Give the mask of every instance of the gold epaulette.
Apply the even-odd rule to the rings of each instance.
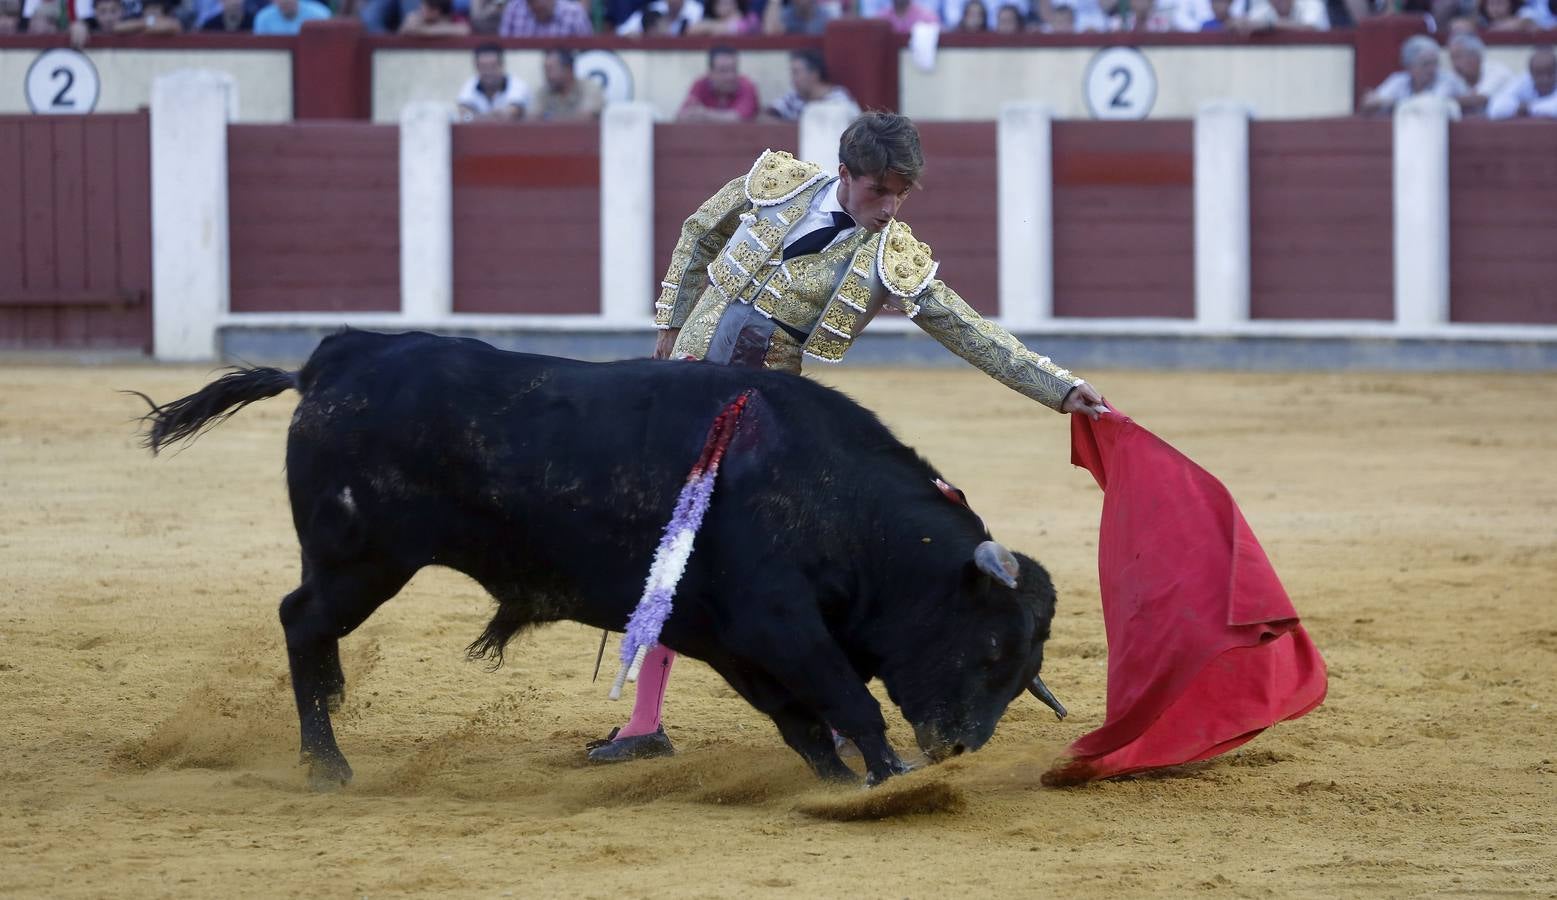
[[[877,249],[876,264],[878,277],[887,290],[898,297],[911,298],[921,293],[935,276],[938,264],[932,257],[930,247],[915,239],[907,223],[893,220],[884,231]]]
[[[827,174],[819,166],[796,159],[787,151],[775,151],[770,149],[765,151],[757,160],[746,179],[745,189],[748,199],[757,206],[772,206],[788,201],[810,186],[826,178]]]

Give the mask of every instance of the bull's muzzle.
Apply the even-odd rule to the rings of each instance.
[[[1039,677],[1035,676],[1028,687],[1028,691],[1039,700],[1054,711],[1058,718],[1062,720],[1067,716],[1068,712],[1065,707],[1055,696]]]

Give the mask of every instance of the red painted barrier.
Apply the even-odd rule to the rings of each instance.
[[[1250,122],[1251,319],[1393,319],[1392,123],[1387,120],[1340,119],[1291,122]]]
[[[1557,256],[1552,241],[1557,224],[1557,123],[1548,121],[1466,122],[1450,126],[1450,234],[1451,322],[1557,324]]]
[[[477,124],[455,126],[452,133],[454,274],[454,308],[456,312],[596,314],[600,311],[600,171],[598,126],[590,123],[528,126]]]
[[[929,245],[940,264],[937,275],[976,309],[987,315],[998,314],[999,301],[996,127],[994,122],[960,123],[923,122],[919,127],[927,166],[922,189],[914,192],[902,211],[902,218],[912,226],[915,235]]]
[[[278,125],[234,125],[229,128],[229,204],[231,255],[231,309],[236,312],[317,311],[393,311],[399,309],[399,180],[397,127],[354,122],[321,122]]]
[[[1056,316],[1188,318],[1194,316],[1193,201],[1192,123],[1183,121],[1112,122],[1056,121],[1052,132],[1054,167],[1054,312]]]
[[[152,339],[149,120],[146,113],[84,117],[0,117],[0,302],[0,349],[123,349],[150,352]]]

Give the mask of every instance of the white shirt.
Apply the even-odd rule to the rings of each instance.
[[[1369,97],[1388,101],[1392,106],[1412,96],[1410,73],[1405,71],[1397,71],[1386,78],[1375,90],[1370,93]],[[1438,96],[1444,99],[1456,99],[1466,95],[1469,91],[1463,80],[1449,68],[1440,66],[1433,84],[1420,93]]]
[[[701,21],[705,14],[704,5],[698,0],[685,0],[679,14],[669,30],[674,35],[682,35],[690,25]],[[620,36],[636,35],[643,33],[643,12],[639,10],[631,14],[616,30],[616,34]],[[657,0],[648,6],[662,15],[668,11],[668,4],[662,0]]]
[[[1323,0],[1295,0],[1290,21],[1318,30],[1329,30],[1330,26],[1327,8]],[[1248,18],[1254,24],[1273,25],[1282,19],[1268,0],[1256,0],[1251,3]]]
[[[802,237],[818,229],[833,226],[833,212],[845,212],[837,198],[837,190],[839,182],[835,179],[832,183],[823,188],[813,200],[806,213],[784,238],[783,247],[787,248]],[[856,226],[841,230],[827,246],[829,247],[850,236],[860,228]]]
[[[479,115],[486,115],[504,106],[513,106],[523,110],[527,109],[530,103],[530,90],[524,81],[505,73],[505,83],[502,90],[489,99],[479,88],[479,76],[472,76],[466,81],[457,98],[458,105],[470,109]]]
[[[1504,119],[1513,118],[1517,113],[1520,105],[1525,105],[1529,115],[1537,117],[1557,118],[1557,91],[1544,97],[1537,95],[1531,76],[1527,73],[1514,80],[1504,91],[1492,98],[1487,107],[1486,114],[1489,119]]]
[[[1498,61],[1483,58],[1480,79],[1472,88],[1473,93],[1480,96],[1491,97],[1495,96],[1516,79],[1513,70]]]

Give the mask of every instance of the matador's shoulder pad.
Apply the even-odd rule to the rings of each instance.
[[[922,292],[934,277],[938,266],[928,245],[916,239],[907,223],[892,220],[880,237],[876,257],[877,274],[885,288],[897,297],[912,298]]]
[[[765,151],[757,160],[746,179],[745,189],[748,199],[757,206],[772,206],[788,201],[809,187],[826,178],[827,174],[820,166],[794,158],[789,152],[770,150]]]

